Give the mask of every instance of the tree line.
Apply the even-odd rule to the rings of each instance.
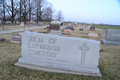
[[[53,5],[49,2],[45,0],[0,0],[0,19],[4,22],[8,20],[10,20],[13,24],[15,20],[16,21],[21,21],[19,22],[24,21],[26,24],[26,21],[34,20],[38,22],[37,23],[40,21],[47,21],[51,22],[52,20],[56,20],[60,21],[64,19],[63,14],[62,16],[62,12],[61,10],[57,11],[53,8]]]

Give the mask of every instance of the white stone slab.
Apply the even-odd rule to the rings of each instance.
[[[52,21],[51,24],[59,24],[60,26],[61,22],[62,21]]]
[[[60,36],[47,34],[37,33],[32,33],[28,31],[27,31],[22,34],[22,47],[21,45],[22,50],[21,55],[22,53],[22,57],[18,59],[18,63],[14,64],[17,66],[33,69],[30,66],[31,65],[35,67],[36,66],[38,66],[40,70],[41,66],[42,67],[50,69],[53,69],[65,71],[66,74],[67,72],[67,71],[72,74],[74,73],[78,74],[77,73],[84,75],[89,74],[87,75],[96,76],[101,76],[98,66],[99,59],[100,41],[90,40],[80,38],[76,38]],[[20,66],[20,64],[21,64],[30,65],[28,66]],[[33,68],[34,69],[36,70],[37,69]],[[58,72],[59,74],[59,71]]]
[[[25,26],[23,21],[22,23],[21,21],[20,27],[24,27]]]

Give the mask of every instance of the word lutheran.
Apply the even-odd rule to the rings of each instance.
[[[18,59],[18,62],[14,65],[21,67],[29,68],[30,69],[46,71],[51,72],[61,73],[65,73],[81,75],[102,76],[101,75],[101,74],[98,67],[97,68],[98,64],[99,58],[100,42],[99,41],[83,39],[81,38],[75,38],[60,36],[47,34],[37,33],[32,33],[28,31],[27,31],[22,34],[22,53],[21,51],[22,57]],[[97,49],[94,49],[95,48]]]

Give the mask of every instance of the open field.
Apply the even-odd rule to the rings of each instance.
[[[119,29],[120,31],[120,27],[108,26],[95,25],[92,26],[95,26],[97,28],[106,30],[109,29]]]
[[[98,77],[84,76],[77,75],[65,74],[55,73],[51,73],[40,71],[31,70],[15,66],[13,65],[19,60],[17,59],[21,57],[21,44],[10,43],[11,38],[13,33],[8,33],[10,34],[4,34],[0,35],[0,37],[2,37],[6,39],[5,41],[1,42],[0,43],[0,80],[120,80],[120,46],[108,45],[104,45],[100,44],[101,49],[99,54],[100,54],[99,64],[98,67],[99,67],[102,74],[102,77]],[[105,33],[106,31],[107,30],[97,29],[97,31],[79,31],[80,26],[78,27],[74,27],[75,29],[76,30],[72,31],[71,35],[63,35],[63,36],[79,38],[84,38],[91,39],[95,40],[100,41],[105,38],[98,36],[100,37],[96,38],[88,37],[88,35],[84,34],[80,34],[83,32],[90,32],[99,34],[100,32]],[[48,32],[47,29],[38,29],[34,30],[29,30],[31,31],[40,32],[38,31],[43,31]],[[23,33],[21,32],[17,32],[13,34]],[[46,34],[48,34],[47,32]],[[94,59],[94,56],[93,57]]]

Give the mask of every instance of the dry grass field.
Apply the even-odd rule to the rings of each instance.
[[[77,75],[65,74],[55,73],[51,73],[40,71],[31,70],[15,66],[13,65],[19,60],[17,59],[21,57],[21,44],[17,43],[10,43],[11,38],[13,33],[8,33],[10,34],[4,34],[0,35],[0,37],[2,37],[6,39],[5,41],[1,42],[0,43],[0,80],[120,80],[120,46],[110,45],[106,45],[100,44],[101,49],[99,54],[100,54],[99,64],[98,67],[99,67],[102,74],[102,77],[83,76]],[[100,37],[96,38],[88,37],[88,35],[86,34],[82,34],[80,33],[85,32],[98,33],[98,34],[102,32],[102,33],[106,33],[105,30],[99,29],[98,29],[95,31],[79,31],[80,26],[78,27],[73,27],[76,29],[70,33],[72,35],[63,35],[63,36],[79,38],[84,38],[91,39],[95,40],[100,41],[105,38],[98,36]],[[40,31],[44,31],[48,32],[47,29],[37,29],[35,30],[31,30],[29,31],[34,31],[38,32]],[[23,33],[21,32],[17,32],[13,34]],[[94,56],[93,57],[94,59]]]
[[[24,27],[20,27],[20,25],[15,24],[17,25],[13,26],[9,24],[8,25],[4,25],[4,30],[10,30],[19,29],[23,29]],[[36,25],[32,26],[25,25],[25,29],[26,28],[38,27],[40,27]],[[1,31],[3,31],[3,25],[1,25],[0,30]]]

